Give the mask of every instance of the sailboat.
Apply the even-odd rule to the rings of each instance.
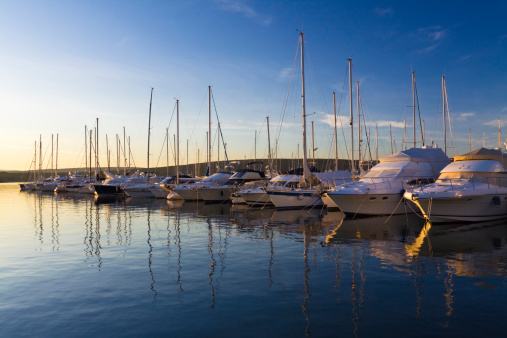
[[[277,209],[296,209],[311,208],[321,206],[325,206],[320,195],[320,189],[323,184],[319,181],[315,175],[311,173],[308,166],[307,151],[306,124],[305,88],[304,65],[304,33],[301,31],[299,35],[301,48],[301,63],[302,97],[303,142],[303,176],[297,188],[288,188],[282,189],[266,188],[266,191],[269,195],[271,201]],[[336,173],[343,179],[342,183],[353,180],[350,172],[343,171]]]
[[[164,178],[160,177],[150,177],[149,168],[149,160],[150,142],[151,116],[152,100],[153,88],[151,88],[149,111],[148,136],[147,166],[147,173],[144,182],[141,183],[131,184],[127,181],[127,185],[122,190],[130,197],[136,197],[153,198],[157,197],[164,198],[167,196],[167,192],[159,186],[160,181]],[[162,191],[161,195],[158,193]]]

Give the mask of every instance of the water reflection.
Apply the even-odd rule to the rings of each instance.
[[[28,215],[28,238],[37,248],[75,254],[83,263],[81,273],[96,272],[95,278],[118,272],[142,286],[136,302],[157,303],[157,311],[172,307],[209,318],[206,324],[223,317],[238,314],[239,322],[243,311],[254,314],[252,321],[270,320],[268,307],[280,313],[289,313],[284,319],[293,320],[292,335],[323,335],[323,327],[327,325],[346,334],[366,335],[373,315],[397,313],[381,304],[400,297],[394,305],[412,326],[428,321],[437,327],[451,329],[463,320],[464,304],[471,298],[466,293],[467,282],[478,287],[476,291],[495,292],[495,281],[483,278],[506,277],[507,243],[507,228],[504,221],[483,223],[432,226],[416,215],[346,219],[341,213],[318,210],[278,211],[272,208],[253,209],[198,202],[184,203],[154,199],[98,200],[87,197],[26,193],[26,205],[32,210]],[[245,305],[235,304],[237,294]],[[67,245],[76,236],[78,244]],[[119,287],[111,293],[124,291]],[[227,309],[233,303],[234,310]]]

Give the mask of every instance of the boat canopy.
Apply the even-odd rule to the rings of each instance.
[[[493,160],[497,161],[505,166],[507,161],[507,157],[501,151],[494,149],[489,149],[481,147],[463,155],[457,156],[453,159],[456,161],[483,160]]]
[[[378,165],[386,165],[389,163],[393,164],[397,162],[407,162],[412,163],[417,166],[421,165],[423,163],[427,163],[431,167],[432,175],[436,178],[441,170],[451,162],[445,153],[439,148],[433,148],[426,147],[422,148],[413,148],[401,151],[381,159],[379,164],[373,167],[373,171]],[[402,167],[399,169],[410,169],[407,167]],[[427,170],[425,165],[426,168],[422,168],[423,170]],[[391,168],[395,170],[395,167]]]

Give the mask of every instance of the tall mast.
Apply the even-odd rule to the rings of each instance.
[[[444,153],[447,154],[446,148],[447,150],[446,139],[446,108],[445,110],[446,102],[446,98],[445,79],[445,75],[442,75],[442,85],[443,103],[443,117],[444,135]]]
[[[376,141],[376,159],[378,162],[378,123],[376,123],[376,131],[375,135]]]
[[[501,121],[499,117],[498,122],[498,146],[499,150],[503,150],[501,148]]]
[[[41,177],[42,171],[42,146],[41,135],[40,133],[39,150],[39,178]]]
[[[338,154],[337,135],[337,122],[336,103],[336,96],[334,91],[333,94],[333,99],[334,119],[334,129],[335,157],[335,171],[338,171]]]
[[[96,162],[96,171],[98,171],[100,167],[99,160],[99,120],[100,119],[96,118],[96,143],[95,141],[96,147],[96,156],[95,154]],[[97,175],[97,172],[96,173]]]
[[[34,150],[34,157],[33,161],[34,165],[34,182],[38,181],[37,180],[36,176],[37,170],[36,171],[37,155],[37,143],[35,140],[34,148],[35,152]]]
[[[124,165],[124,169],[123,173],[125,177],[126,174],[127,161],[126,154],[126,138],[125,127],[123,127],[123,134],[124,138],[123,147]]]
[[[212,171],[211,164],[211,147],[212,149],[211,142],[211,86],[208,86],[208,116],[209,120],[208,133],[208,167],[210,177],[211,175],[211,169]]]
[[[254,134],[254,162],[256,162],[256,138],[257,132],[255,129]]]
[[[393,146],[392,132],[392,128],[390,123],[389,128],[390,126],[390,136],[391,150],[391,154],[393,154],[394,153]]]
[[[90,183],[92,180],[92,137],[93,133],[91,129],[89,132],[89,144],[90,148],[89,157],[89,177]]]
[[[108,140],[108,136],[106,133],[106,147],[107,163],[108,171],[110,171],[110,154]],[[118,149],[117,151],[117,172],[118,170]],[[116,136],[118,139],[117,133]]]
[[[303,126],[303,180],[301,180],[306,182],[310,177],[310,171],[308,167],[307,160],[307,150],[306,127],[306,118],[305,95],[305,89],[304,66],[304,33],[300,32],[301,56],[301,66],[302,88],[302,104]]]
[[[359,85],[359,81],[356,81],[357,101],[357,106],[358,126],[358,166],[360,170],[361,162],[361,146],[362,140],[361,127],[360,108],[360,98]]]
[[[152,98],[153,88],[151,88],[150,100],[149,111],[149,118],[148,129],[148,133],[147,160],[147,173],[148,183],[149,181],[149,171],[150,169],[149,162],[150,154],[149,156],[150,148],[150,141],[151,123],[151,116],[152,102]]]
[[[417,147],[416,146],[416,124],[415,105],[415,73],[416,72],[412,71],[412,82],[413,100],[413,148]]]
[[[314,121],[311,121],[312,131],[312,156],[313,166],[315,166],[316,165],[315,160],[315,152],[316,148],[315,150],[314,139]]]
[[[406,130],[406,117],[404,120],[404,130],[403,145],[404,150],[406,150],[407,146],[406,147],[407,143]]]
[[[85,124],[85,178],[88,171],[88,147],[87,143],[88,135],[87,127]]]
[[[53,138],[54,140],[54,136],[52,133],[51,138],[51,144],[52,148],[51,153],[51,177],[55,177],[52,175],[54,175],[53,164],[54,160],[53,155],[54,145]]]
[[[350,118],[351,138],[351,172],[353,173],[355,172],[354,159],[354,146],[353,125],[353,112],[352,83],[352,76],[351,72],[352,64],[352,59],[350,58],[348,59],[349,73],[349,80],[350,100]]]
[[[483,132],[483,147],[485,147],[485,132]]]
[[[273,166],[271,153],[270,142],[270,137],[269,120],[269,114],[267,117],[267,123],[268,141],[268,152],[269,166],[269,170],[271,171],[273,170]]]
[[[56,151],[55,168],[55,177],[58,176],[58,148],[59,144],[58,140],[59,138],[59,134],[57,134],[56,143]]]
[[[177,116],[177,128],[176,155],[177,159],[176,164],[176,184],[179,184],[179,157],[180,159],[179,150],[179,100],[176,100]]]
[[[166,131],[166,163],[167,165],[166,176],[169,176],[169,138],[168,129],[169,129],[167,126]]]

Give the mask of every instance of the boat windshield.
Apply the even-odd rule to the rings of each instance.
[[[397,178],[400,174],[403,171],[399,169],[382,169],[378,170],[372,170],[362,177],[365,178]]]
[[[460,182],[483,183],[507,187],[507,175],[499,173],[488,173],[466,172],[454,172],[450,173],[442,173],[437,180],[436,183],[454,183]]]

